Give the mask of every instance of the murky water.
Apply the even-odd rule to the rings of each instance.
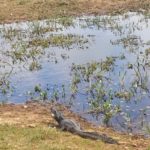
[[[112,80],[104,85],[106,91],[118,92],[120,96],[114,96],[111,105],[119,105],[121,112],[116,113],[110,120],[109,124],[118,130],[144,134],[148,134],[147,130],[145,131],[150,121],[150,92],[149,94],[150,86],[150,55],[150,50],[147,49],[150,48],[150,19],[146,18],[142,15],[135,13],[129,13],[122,16],[117,16],[83,17],[72,20],[72,24],[63,26],[61,23],[56,20],[55,21],[47,20],[35,22],[27,22],[4,25],[0,26],[1,30],[0,39],[0,52],[1,88],[1,101],[6,101],[16,103],[22,103],[32,98],[35,99],[38,97],[43,98],[44,93],[50,99],[58,99],[58,101],[68,105],[71,104],[71,109],[77,112],[89,120],[94,122],[97,124],[102,124],[103,117],[103,113],[97,118],[86,113],[92,107],[88,100],[91,98],[87,92],[90,83],[81,79],[79,84],[77,86],[79,89],[72,100],[71,87],[73,76],[71,69],[72,65],[86,66],[95,62],[102,62],[108,57],[115,58],[114,64],[111,70],[103,72],[104,76]],[[121,92],[126,92],[126,95],[120,95]],[[40,88],[39,93],[34,88]],[[129,92],[131,92],[132,97],[126,98],[126,97],[130,96]],[[96,81],[91,79],[91,83]]]

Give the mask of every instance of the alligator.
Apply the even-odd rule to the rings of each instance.
[[[63,131],[67,131],[80,136],[84,138],[86,138],[94,140],[100,140],[106,143],[114,144],[118,144],[118,142],[112,138],[107,136],[108,135],[103,134],[99,134],[96,132],[87,132],[81,129],[80,125],[79,125],[74,121],[70,119],[66,119],[62,114],[61,112],[57,111],[57,109],[52,107],[51,109],[52,117],[56,120],[58,124],[60,129]]]

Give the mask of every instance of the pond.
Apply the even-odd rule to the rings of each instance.
[[[28,22],[24,22],[0,25],[0,68],[1,72],[0,77],[0,100],[3,104],[4,102],[15,103],[23,103],[28,100],[44,100],[48,99],[54,101],[70,106],[71,109],[87,119],[98,125],[105,125],[110,126],[119,131],[140,134],[149,135],[150,129],[150,69],[150,17],[137,13],[125,13],[127,14],[116,16],[86,16],[74,18],[70,18],[64,17],[56,19]]]

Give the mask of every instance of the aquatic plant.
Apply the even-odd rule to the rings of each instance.
[[[72,26],[74,26],[75,22],[74,23],[74,18],[66,16],[63,16],[61,17],[57,19],[56,18],[56,22],[66,28]]]
[[[4,26],[1,30],[1,32],[4,38],[8,39],[9,40],[13,40],[15,36],[16,37],[19,36],[21,34],[21,30],[20,29],[16,29],[10,26],[11,27],[6,27]]]
[[[99,62],[95,62],[89,63],[85,65],[78,65],[72,64],[72,69],[71,67],[73,77],[71,86],[73,90],[72,89],[73,94],[77,94],[78,92],[78,86],[83,83],[87,85],[86,88],[87,89],[86,91],[88,95],[88,100],[90,107],[94,113],[99,114],[99,113],[104,115],[104,123],[108,125],[110,120],[118,111],[118,106],[112,105],[113,95],[111,91],[106,87],[106,82],[110,81],[108,80],[110,79],[106,77],[105,74],[106,73],[112,69],[115,61],[116,59],[112,57],[106,57],[106,60]]]
[[[142,46],[144,46],[144,44],[141,38],[137,36],[133,35],[129,35],[126,37],[121,37],[121,38],[114,41],[112,41],[110,42],[114,45],[119,45],[119,44],[123,46],[124,48],[129,50],[130,52],[134,52],[140,48]]]

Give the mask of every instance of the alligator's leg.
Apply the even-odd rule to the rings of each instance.
[[[65,129],[65,126],[61,126],[60,129],[62,131],[66,130]]]

